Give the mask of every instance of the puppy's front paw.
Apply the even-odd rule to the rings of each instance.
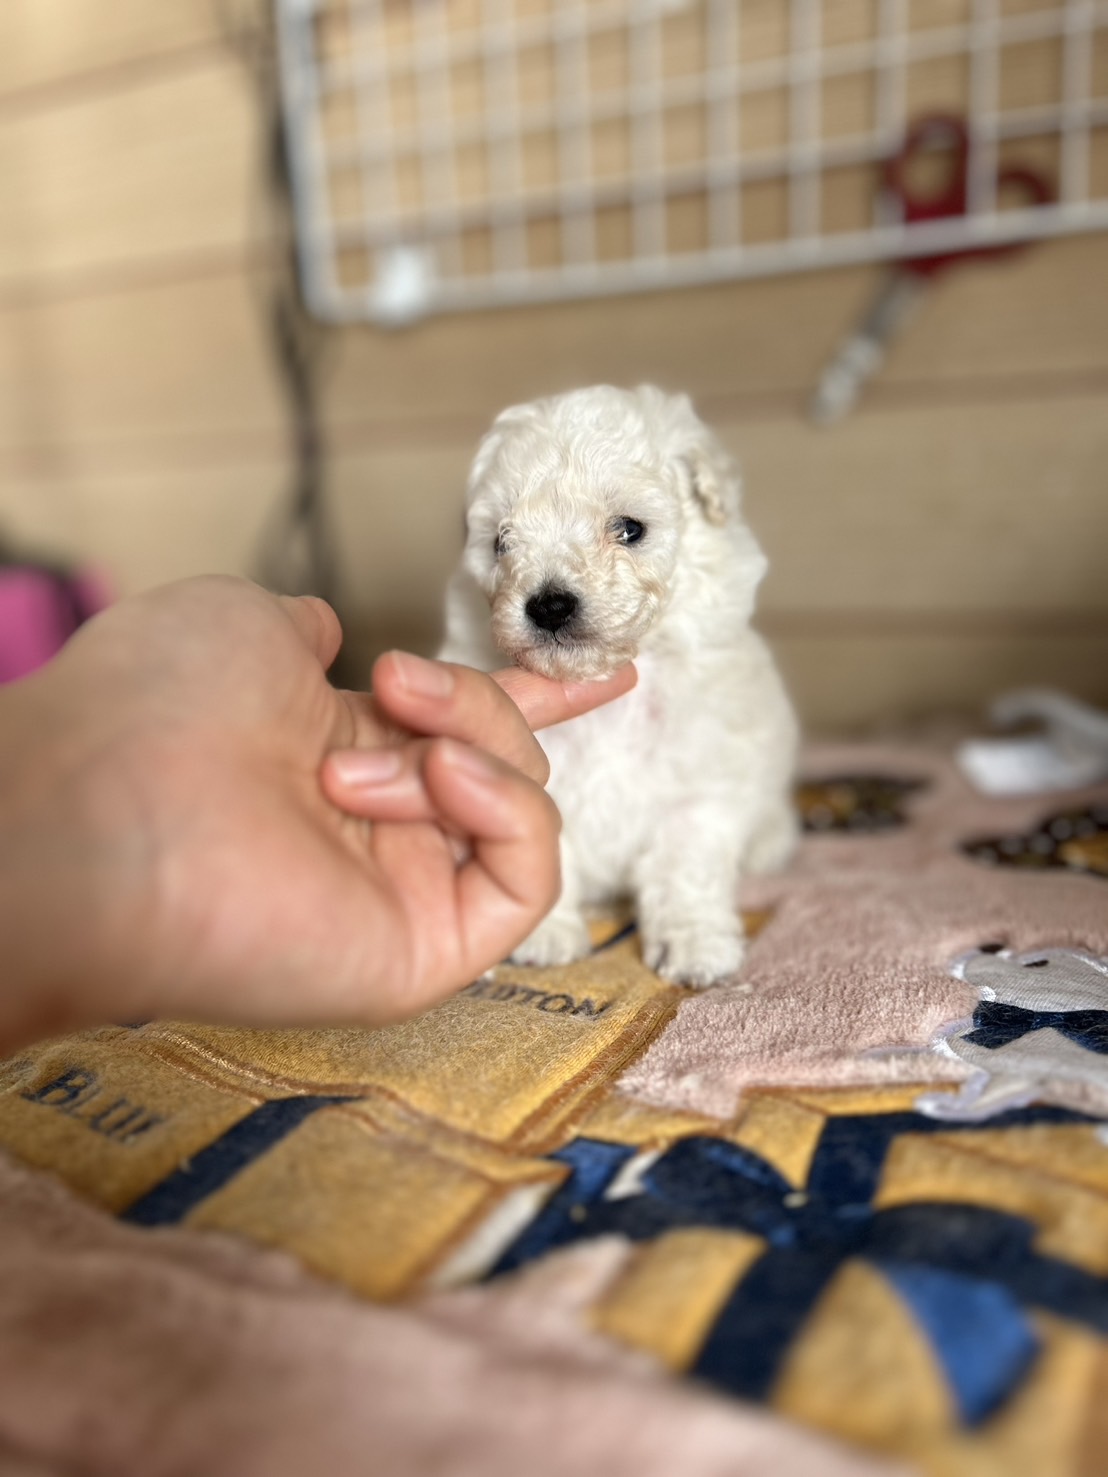
[[[643,958],[649,968],[671,983],[702,988],[731,980],[738,972],[744,959],[745,941],[737,920],[733,926],[683,927],[644,932]]]
[[[591,951],[591,942],[585,922],[579,914],[569,912],[560,914],[556,912],[549,915],[511,955],[511,963],[541,967],[551,967],[569,964],[586,956]]]
[[[785,866],[795,851],[800,837],[799,818],[790,805],[782,804],[765,816],[750,842],[744,860],[744,870],[755,875],[763,875],[777,872]]]

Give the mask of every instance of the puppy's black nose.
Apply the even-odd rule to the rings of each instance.
[[[531,597],[527,602],[525,607],[526,615],[533,624],[541,629],[554,633],[564,627],[572,618],[577,610],[579,603],[578,598],[568,591],[548,588]]]

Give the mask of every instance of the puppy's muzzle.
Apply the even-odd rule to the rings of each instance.
[[[555,588],[545,588],[529,598],[525,606],[526,616],[535,627],[553,635],[562,630],[573,619],[579,607],[578,597],[569,591]]]

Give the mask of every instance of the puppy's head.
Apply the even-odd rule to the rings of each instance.
[[[507,409],[500,415],[478,450],[469,480],[465,565],[490,600],[493,638],[500,649],[517,664],[552,678],[569,680],[599,677],[636,656],[643,640],[672,601],[682,578],[695,577],[695,566],[738,513],[739,481],[729,458],[694,413],[687,397],[669,397],[649,386],[630,392],[602,386]]]

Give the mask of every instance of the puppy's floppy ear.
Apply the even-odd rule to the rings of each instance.
[[[467,488],[471,497],[486,474],[511,431],[521,426],[534,423],[538,418],[536,404],[524,403],[509,407],[499,413],[488,431],[480,442],[469,472]]]
[[[720,527],[738,515],[741,496],[741,480],[737,465],[718,440],[694,417],[696,434],[686,440],[679,456],[681,474],[693,499],[709,523]]]
[[[484,436],[480,442],[469,470],[467,485],[467,493],[471,499],[478,486],[484,478],[502,443],[502,432],[494,426]]]
[[[668,395],[654,386],[641,385],[636,392],[645,418],[661,433],[663,450],[672,457],[682,492],[691,498],[709,523],[720,527],[739,513],[741,482],[737,466],[723,446],[698,416],[688,395]]]
[[[688,481],[690,490],[708,522],[721,527],[738,510],[740,483],[737,470],[720,448],[718,456],[703,445],[694,445],[685,451],[681,458],[683,469]]]

